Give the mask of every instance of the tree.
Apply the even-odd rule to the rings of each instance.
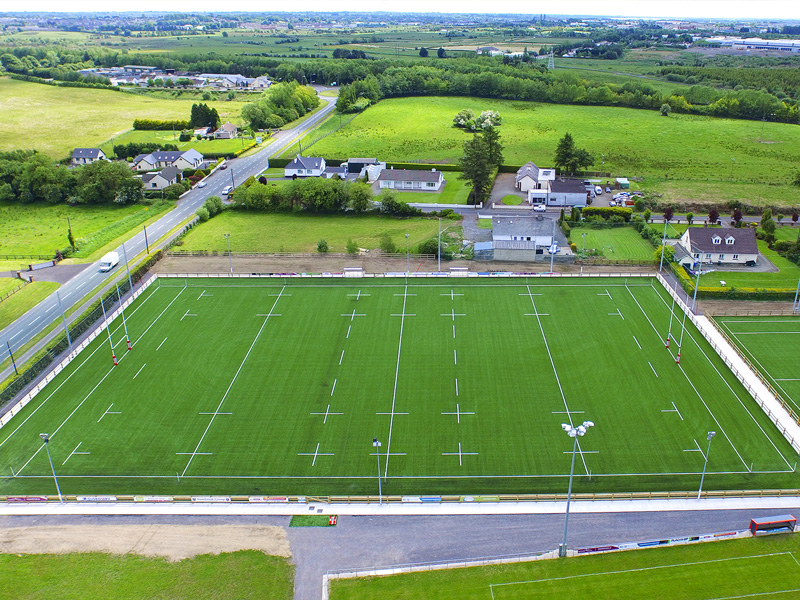
[[[423,58],[424,58],[428,57],[429,53],[427,49],[425,47],[421,47],[419,51],[419,56]]]
[[[76,251],[76,247],[75,240],[71,227],[68,230],[68,241],[72,249],[73,253]]]
[[[663,257],[665,263],[669,263],[674,261],[674,249],[671,245],[663,246]],[[653,254],[656,263],[660,264],[661,260],[662,251],[662,247],[660,244]]]
[[[459,176],[459,179],[469,181],[472,187],[472,199],[474,204],[481,202],[484,198],[489,186],[492,169],[488,159],[486,143],[481,135],[473,135],[471,139],[464,143],[464,154],[461,160],[461,168],[462,172]]]
[[[362,182],[358,182],[351,185],[348,189],[348,204],[353,211],[357,213],[365,212],[368,209],[373,197],[372,191],[369,185]]]
[[[674,214],[673,210],[671,206],[667,206],[664,210],[664,218],[666,222],[668,222],[673,219]]]
[[[800,216],[796,211],[792,214],[791,218],[792,222],[792,227],[794,227],[794,226],[800,218]]]
[[[719,219],[719,213],[717,209],[715,208],[711,208],[709,212],[709,223],[713,225],[716,224]]]
[[[446,57],[446,53],[442,46],[440,47],[437,52],[437,55],[439,59],[444,58]]]
[[[650,219],[652,215],[651,211],[648,209],[647,209],[643,212],[643,216],[646,223],[649,223]]]
[[[732,214],[732,220],[733,220],[736,227],[739,227],[741,223],[743,216],[741,211],[739,208],[735,208]]]
[[[563,170],[570,171],[572,164],[575,147],[574,141],[570,133],[566,133],[559,142],[556,149],[554,162],[556,167]]]
[[[693,221],[694,215],[692,212],[688,212],[686,215],[687,223],[691,226]]]
[[[661,105],[660,110],[661,115],[666,117],[669,116],[671,110],[671,106],[667,103],[665,103]]]
[[[326,253],[329,251],[329,247],[327,241],[324,239],[322,239],[318,241],[317,246],[317,252],[320,253]]]
[[[391,237],[388,233],[384,232],[381,236],[379,245],[382,252],[388,254],[393,254],[397,253],[397,248],[395,243]]]
[[[484,128],[481,132],[481,136],[486,146],[487,158],[490,164],[495,167],[499,167],[503,160],[503,151],[504,147],[500,140],[500,134],[496,127],[492,126]]]
[[[346,248],[346,252],[351,255],[358,254],[359,250],[358,244],[351,238],[347,240]]]
[[[762,229],[764,228],[766,223],[772,220],[772,216],[773,214],[771,208],[767,208],[763,211],[760,223]]]

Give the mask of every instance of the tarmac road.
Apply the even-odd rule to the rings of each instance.
[[[16,356],[16,351],[53,323],[61,319],[61,313],[82,302],[86,294],[125,268],[125,254],[129,260],[146,249],[145,234],[142,230],[116,249],[120,257],[120,265],[108,272],[99,272],[99,261],[85,266],[76,274],[63,284],[61,288],[0,332],[0,347],[5,361],[9,346],[20,364],[26,359],[22,356]],[[334,109],[336,98],[320,96],[323,103],[322,108],[310,118],[293,128],[278,132],[264,148],[249,156],[228,161],[227,170],[219,170],[208,178],[206,187],[193,189],[176,203],[176,207],[146,229],[148,242],[153,242],[187,219],[212,195],[220,196],[224,186],[242,184],[249,176],[258,174],[267,167],[269,158],[283,150],[304,133],[320,124]],[[0,381],[12,374],[13,370],[10,366],[0,373]],[[34,277],[45,279],[42,271],[36,271]]]

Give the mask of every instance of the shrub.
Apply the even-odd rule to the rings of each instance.
[[[329,251],[329,247],[327,241],[324,239],[322,239],[318,241],[317,246],[317,252],[320,253],[328,253]]]
[[[388,254],[392,254],[397,252],[397,248],[395,243],[391,237],[388,233],[384,232],[380,238],[380,246],[381,251]]]
[[[210,217],[209,212],[205,207],[199,207],[201,208],[197,209],[196,213],[200,221],[200,222],[204,222],[208,221]]]
[[[359,250],[358,244],[352,239],[348,239],[346,246],[346,252],[351,255],[358,254]]]
[[[571,228],[569,224],[565,219],[561,223],[561,228],[566,238],[569,239],[570,237],[571,232]]]
[[[219,214],[224,210],[224,206],[220,197],[216,196],[211,196],[204,202],[203,207],[209,212],[209,217],[213,217]]]
[[[163,192],[164,198],[172,200],[177,200],[186,190],[185,186],[181,183],[176,183],[168,186],[164,188]]]
[[[596,217],[600,217],[604,219],[608,219],[613,215],[617,215],[622,217],[623,221],[627,222],[631,219],[633,212],[631,208],[625,207],[587,207],[583,209],[583,214],[585,218]]]
[[[650,210],[649,209],[645,209],[643,213],[643,217],[645,221],[645,222],[649,222],[651,218],[652,214]]]

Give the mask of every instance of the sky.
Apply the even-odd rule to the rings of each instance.
[[[795,0],[560,0],[553,2],[534,2],[530,0],[506,0],[499,4],[488,3],[483,0],[405,0],[401,2],[366,0],[344,0],[334,3],[329,0],[295,0],[291,5],[292,11],[326,11],[335,10],[353,12],[367,11],[444,12],[465,12],[486,13],[494,10],[508,13],[616,16],[664,18],[688,18],[782,20],[800,19],[800,2]],[[286,6],[261,0],[230,0],[222,4],[217,0],[173,0],[166,5],[160,0],[141,0],[135,4],[136,9],[159,11],[184,12],[253,11],[285,10]],[[76,0],[66,3],[61,0],[28,0],[24,5],[25,11],[87,11],[130,10],[135,5],[113,4],[105,0]]]

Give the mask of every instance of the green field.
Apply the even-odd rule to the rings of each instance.
[[[100,146],[107,155],[113,156],[113,145],[133,143],[154,143],[162,146],[166,144],[175,144],[180,151],[192,148],[203,154],[214,153],[234,153],[255,141],[251,139],[239,138],[224,140],[205,140],[199,141],[194,138],[187,142],[180,142],[178,138],[180,132],[164,131],[135,131],[131,130],[109,140]]]
[[[52,474],[38,433],[51,432],[50,450],[65,494],[91,493],[246,494],[376,494],[375,468],[379,459],[386,494],[468,494],[565,491],[572,445],[560,424],[590,419],[597,425],[581,440],[575,488],[577,492],[691,490],[697,487],[704,460],[700,442],[710,430],[718,432],[708,464],[705,490],[797,487],[793,450],[695,329],[686,332],[680,367],[664,345],[670,304],[651,279],[413,279],[166,279],[158,279],[125,314],[134,350],[126,351],[121,319],[110,328],[119,364],[113,367],[107,333],[100,336],[0,432],[0,494],[53,493]],[[486,356],[507,356],[516,351],[517,359],[486,362]],[[375,436],[384,443],[377,459],[371,442]]]
[[[722,270],[707,272],[700,276],[700,287],[722,287],[720,282],[725,280],[727,288],[757,288],[781,289],[794,291],[800,278],[800,266],[779,255],[775,250],[770,250],[764,241],[758,240],[759,252],[767,258],[774,266],[778,267],[779,272],[726,271]],[[704,271],[715,268],[711,265],[704,267]]]
[[[498,110],[503,118],[501,130],[506,165],[520,165],[531,160],[541,166],[551,166],[557,143],[567,131],[571,133],[578,147],[585,148],[596,158],[593,169],[611,172],[616,176],[643,177],[640,188],[663,194],[668,200],[708,202],[720,205],[731,198],[754,204],[796,204],[797,191],[789,182],[800,158],[800,145],[794,144],[797,134],[796,125],[673,114],[666,119],[657,112],[624,108],[579,106],[457,97],[420,97],[384,100],[357,116],[350,124],[315,143],[313,154],[327,157],[374,156],[386,161],[455,162],[461,157],[463,144],[470,134],[452,126],[452,119],[461,109],[470,108],[477,112],[489,109]],[[339,122],[330,121],[307,136],[309,140],[334,130]],[[283,156],[293,156],[298,150],[294,145]],[[762,124],[764,129],[764,144],[760,140]]]
[[[571,233],[571,240],[579,250],[585,249],[587,253],[595,252],[610,260],[652,260],[654,249],[650,243],[642,238],[638,232],[631,227],[623,227],[612,227],[600,229],[583,228],[573,227]]]
[[[37,149],[57,159],[68,157],[75,147],[97,147],[110,138],[131,128],[134,119],[141,118],[163,120],[189,118],[191,105],[198,99],[158,99],[136,94],[95,89],[58,87],[20,81],[2,77],[0,81],[0,112],[4,116],[0,121],[0,151],[24,149]],[[209,106],[216,108],[222,120],[238,121],[243,102],[208,102]]]
[[[550,560],[494,566],[424,572],[394,576],[336,580],[331,583],[331,600],[364,600],[376,598],[463,600],[528,600],[551,600],[589,596],[601,599],[636,600],[643,598],[669,598],[677,600],[731,599],[756,597],[776,600],[794,597],[800,592],[800,571],[796,557],[800,551],[800,541],[796,535],[773,535],[760,538],[704,543],[694,545],[620,552],[562,560]]]
[[[53,282],[40,282],[34,281],[0,303],[0,331],[13,322],[51,294],[60,287],[60,284]],[[0,281],[4,282],[8,281],[3,277]]]
[[[96,205],[71,206],[67,205],[0,203],[0,255],[39,255],[53,257],[57,249],[62,250],[69,246],[68,229],[70,224],[79,249],[75,257],[82,259],[88,259],[106,244],[173,206],[168,203],[160,203],[148,206],[138,204],[122,206],[116,204],[104,206]],[[32,259],[22,259],[15,261],[27,265]]]
[[[328,243],[330,252],[344,252],[349,239],[354,240],[360,247],[372,250],[378,248],[383,234],[389,235],[398,247],[398,251],[405,252],[405,234],[409,234],[408,242],[412,248],[437,235],[438,225],[436,220],[424,218],[399,219],[379,216],[279,214],[229,210],[191,230],[178,250],[227,252],[227,245],[223,235],[229,232],[231,252],[316,252],[318,240],[325,239]]]
[[[215,600],[223,598],[291,600],[293,593],[293,568],[285,559],[250,550],[216,555],[203,555],[173,563],[163,558],[150,558],[134,555],[113,555],[98,553],[48,554],[0,554],[0,569],[6,582],[0,589],[0,600],[33,600],[45,597],[52,600],[74,600],[80,598],[105,598],[111,600],[173,600],[191,598],[201,600]]]
[[[747,355],[756,368],[789,404],[796,413],[800,415],[800,374],[797,370],[797,358],[800,354],[800,317],[737,317],[728,316],[715,318],[721,327],[741,350]]]

